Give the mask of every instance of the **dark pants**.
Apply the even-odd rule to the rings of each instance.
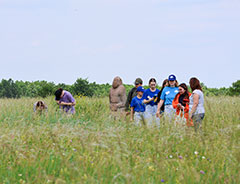
[[[192,118],[194,125],[195,131],[197,131],[200,127],[201,129],[202,123],[202,121],[205,115],[204,113],[199,113],[201,114],[196,114],[192,116]]]

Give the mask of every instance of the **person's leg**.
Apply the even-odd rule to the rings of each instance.
[[[175,109],[171,106],[173,105],[166,105],[165,108],[164,114],[165,116],[169,121],[170,122],[174,120],[175,114]]]
[[[153,108],[153,119],[157,127],[160,127],[160,118],[158,117],[156,117],[157,109],[157,105],[154,105]]]
[[[151,125],[152,123],[152,106],[151,105],[147,105],[146,107],[145,114],[145,119],[146,121],[145,122],[147,126]]]
[[[197,133],[198,129],[202,130],[201,129],[202,125],[202,121],[204,117],[205,114],[204,113],[200,113],[200,114],[193,115],[192,118],[192,119],[194,123],[194,128]]]
[[[141,126],[141,122],[142,118],[140,113],[139,112],[135,112],[134,115],[134,119],[135,125],[140,126]]]

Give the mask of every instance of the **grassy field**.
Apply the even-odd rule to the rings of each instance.
[[[239,142],[240,134],[240,98],[234,97],[206,97],[206,115],[204,120],[202,133],[195,133],[193,128],[186,128],[168,123],[162,120],[160,128],[152,127],[137,127],[127,120],[113,120],[110,115],[107,98],[77,98],[76,113],[73,117],[60,113],[53,97],[44,99],[49,109],[47,115],[33,115],[33,105],[38,99],[23,98],[19,99],[0,99],[0,183],[55,183],[59,184],[68,183],[179,183],[236,183],[240,183],[240,146]]]

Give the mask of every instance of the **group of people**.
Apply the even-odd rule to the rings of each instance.
[[[136,121],[134,122],[138,125],[146,124],[147,125],[160,125],[160,120],[162,117],[172,121],[176,120],[176,117],[182,117],[183,120],[185,120],[187,126],[194,126],[195,130],[199,128],[204,117],[205,112],[204,107],[204,97],[200,83],[198,79],[194,77],[189,80],[189,84],[192,91],[192,93],[189,92],[186,84],[184,83],[178,84],[177,80],[175,75],[171,74],[168,78],[163,81],[161,89],[157,89],[157,83],[155,78],[151,78],[148,84],[150,88],[146,89],[142,88],[143,82],[141,78],[137,78],[135,81],[135,87],[130,90],[126,98],[126,93],[125,88],[120,77],[115,77],[112,84],[112,87],[109,94],[110,108],[113,113],[123,114],[130,115],[130,119]]]
[[[62,89],[63,88],[59,88],[55,93],[55,100],[56,102],[62,110],[68,113],[73,114],[75,113],[75,108],[76,102],[74,98],[71,93],[67,91]],[[34,112],[39,113],[41,114],[43,111],[47,112],[47,106],[44,102],[40,100],[41,101],[37,101],[34,105]]]
[[[135,87],[130,90],[126,98],[126,91],[121,78],[116,76],[114,79],[109,94],[110,109],[114,116],[123,115],[130,115],[130,119],[135,121],[136,125],[160,125],[160,120],[162,117],[167,119],[170,121],[176,120],[176,117],[180,117],[185,120],[187,126],[194,126],[196,131],[198,129],[205,115],[204,104],[204,97],[200,83],[198,79],[194,77],[189,80],[189,85],[193,93],[188,92],[188,86],[184,83],[178,84],[177,80],[175,75],[171,74],[168,78],[163,81],[161,89],[157,89],[157,83],[155,78],[151,78],[148,83],[149,87],[148,89],[143,89],[143,82],[141,78],[137,78],[134,83]],[[76,102],[71,93],[61,88],[55,91],[55,100],[62,110],[73,115],[75,112],[75,108]],[[34,112],[40,112],[47,111],[47,105],[42,101],[37,101],[34,105]]]

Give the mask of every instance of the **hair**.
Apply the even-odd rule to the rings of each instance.
[[[149,85],[151,82],[155,82],[156,84],[156,79],[155,78],[151,78],[149,81]]]
[[[46,107],[46,106],[43,101],[38,101],[36,104],[36,109],[39,109],[37,108],[43,107],[44,110]]]
[[[198,89],[202,91],[202,86],[201,88],[200,82],[196,77],[192,77],[189,82],[191,90],[194,91],[196,89]]]
[[[182,83],[178,86],[181,87],[185,90],[184,94],[183,94],[185,99],[188,99],[189,97],[189,93],[187,85],[184,83]],[[180,94],[180,92],[178,92],[178,94],[175,96],[174,101],[177,97],[179,93]]]
[[[36,105],[37,107],[44,106],[44,105],[42,101],[38,101]]]
[[[181,87],[185,90],[184,96],[185,94],[185,98],[189,98],[189,93],[187,85],[184,83],[182,83],[178,86]]]
[[[60,100],[61,95],[63,90],[62,88],[58,88],[60,89],[56,90],[55,94],[54,92],[56,98],[54,99],[59,100]]]
[[[165,79],[162,84],[161,89],[158,94],[157,103],[161,102],[160,101],[160,96],[166,84],[168,85],[166,86],[169,86],[169,82],[168,79]],[[162,106],[162,111],[164,107],[165,106]]]
[[[164,88],[167,83],[167,86],[169,86],[169,82],[168,79],[165,79],[162,84],[161,90]]]

